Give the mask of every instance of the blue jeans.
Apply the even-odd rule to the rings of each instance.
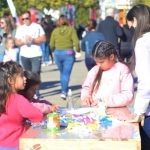
[[[73,65],[75,61],[75,54],[73,50],[55,50],[54,52],[55,62],[60,72],[60,76],[61,88],[61,92],[65,94],[66,95],[67,95],[69,82],[72,69]]]
[[[0,62],[4,61],[3,60],[4,55],[1,55],[0,53]]]
[[[43,42],[39,44],[41,45],[40,46],[42,50],[42,63],[48,63],[49,61],[49,47],[48,42]]]
[[[21,62],[23,66],[24,69],[27,70],[32,71],[32,72],[40,74],[41,70],[41,56],[38,57],[28,58],[21,56]]]

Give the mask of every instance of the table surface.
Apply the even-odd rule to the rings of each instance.
[[[128,109],[124,107],[122,108],[108,108],[107,110],[107,114],[109,114],[113,116],[117,121],[114,123],[112,123],[112,126],[107,128],[108,129],[101,128],[97,131],[95,131],[91,133],[84,133],[78,134],[80,133],[74,134],[76,133],[67,132],[65,129],[61,128],[59,132],[55,134],[49,132],[45,129],[37,128],[29,128],[22,136],[20,140],[20,149],[23,150],[24,145],[35,145],[36,143],[37,142],[41,144],[45,141],[46,143],[46,140],[53,143],[50,143],[55,147],[57,147],[53,140],[57,141],[57,143],[59,143],[58,141],[64,142],[60,144],[60,145],[66,142],[67,141],[83,141],[86,143],[90,141],[96,142],[96,141],[100,143],[105,141],[105,145],[110,144],[108,143],[112,142],[114,143],[119,141],[121,143],[116,145],[117,147],[121,144],[122,145],[121,141],[122,142],[127,145],[128,144],[130,150],[133,149],[135,150],[140,149],[140,137],[139,128],[138,124],[134,123],[128,123],[123,120],[129,120],[132,116],[132,115]],[[115,145],[112,146],[114,146],[114,150],[116,149]],[[78,143],[79,145],[82,143]],[[46,150],[46,146],[44,149]],[[112,147],[109,148],[113,149]],[[103,148],[106,149],[106,148],[107,147]]]

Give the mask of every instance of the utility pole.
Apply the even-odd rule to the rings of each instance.
[[[12,0],[7,0],[8,5],[12,15],[16,20],[16,23],[19,24],[18,16],[17,15],[15,6]]]

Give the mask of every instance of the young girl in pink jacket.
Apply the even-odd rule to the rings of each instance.
[[[107,107],[120,107],[129,105],[132,101],[133,95],[133,79],[131,74],[127,66],[121,62],[117,61],[117,55],[115,47],[110,43],[106,41],[98,41],[95,45],[92,52],[92,55],[97,65],[95,66],[88,72],[87,77],[84,82],[82,86],[81,95],[81,103],[82,105],[91,106],[95,106],[98,104],[98,100],[101,99],[105,102]]]

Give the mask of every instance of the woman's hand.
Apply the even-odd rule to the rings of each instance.
[[[76,52],[75,57],[77,59],[81,57],[81,53],[80,52]]]
[[[132,123],[141,123],[141,126],[145,125],[144,124],[144,119],[145,119],[144,115],[137,115],[135,114],[133,118],[134,119],[128,120],[127,121],[127,122]]]

